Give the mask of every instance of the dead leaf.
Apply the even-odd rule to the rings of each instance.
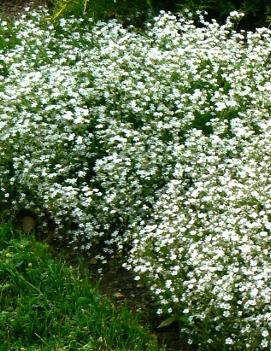
[[[24,218],[23,216],[22,222],[22,226],[23,230],[25,233],[29,233],[35,228],[36,224],[36,222],[34,218],[30,216],[25,216]]]
[[[94,257],[90,259],[89,262],[90,265],[96,265],[97,263],[97,259]]]
[[[172,316],[174,317],[170,317],[164,320],[157,328],[162,328],[166,327],[170,325],[176,321],[176,317]]]
[[[125,295],[120,292],[117,292],[113,294],[114,297],[118,299],[121,299],[125,297]]]

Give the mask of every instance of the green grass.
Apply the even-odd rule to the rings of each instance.
[[[67,266],[65,262],[54,259],[49,252],[47,245],[36,241],[34,237],[17,234],[12,231],[11,226],[6,224],[0,227],[0,351],[24,350],[31,351],[75,350],[102,351],[112,350],[119,351],[154,351],[158,349],[153,338],[140,326],[136,317],[124,307],[116,307],[107,299],[101,296],[91,282],[74,268]]]

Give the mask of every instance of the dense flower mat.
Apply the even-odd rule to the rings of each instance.
[[[44,20],[45,13],[25,14],[12,25],[2,20],[0,24],[0,167],[1,201],[16,211],[23,209],[32,210],[45,226],[49,218],[54,223],[56,235],[68,241],[73,248],[89,252],[100,246],[100,259],[105,261],[108,254],[129,249],[125,266],[135,272],[136,278],[146,280],[158,303],[158,314],[174,315],[191,342],[198,350],[270,350],[271,307],[271,268],[270,247],[271,183],[270,179],[271,143],[271,90],[270,49],[271,31],[264,27],[254,32],[234,32],[234,22],[240,15],[232,12],[225,25],[220,26],[214,21],[208,24],[200,13],[198,27],[189,18],[189,14],[177,17],[163,12],[141,31],[132,27],[124,28],[115,21],[92,23],[91,19],[63,19],[53,24]]]

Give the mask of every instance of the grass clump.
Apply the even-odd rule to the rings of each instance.
[[[110,301],[99,295],[97,288],[92,285],[87,277],[80,275],[77,269],[68,266],[63,262],[53,259],[46,245],[36,241],[33,236],[14,235],[9,225],[2,225],[0,229],[0,351],[25,350],[42,351],[62,350],[82,350],[94,351],[103,350],[134,351],[145,350],[154,351],[158,350],[152,337],[139,326],[138,321],[126,308],[115,308]]]

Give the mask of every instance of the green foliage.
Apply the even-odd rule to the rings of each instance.
[[[209,15],[209,18],[216,18],[219,22],[223,22],[228,15],[232,11],[241,11],[245,13],[244,19],[240,23],[240,27],[248,29],[252,29],[261,26],[266,25],[268,20],[267,16],[270,11],[271,4],[269,0],[227,0],[223,1],[207,0],[185,0],[181,1],[173,1],[174,4],[172,8],[174,11],[183,9],[184,8],[188,8],[193,11],[195,11],[198,9],[207,11]]]
[[[132,18],[143,16],[138,13],[138,11],[145,12],[148,10],[152,10],[152,5],[150,0],[136,0],[132,1],[128,0],[101,0],[97,1],[85,0],[56,0],[54,17],[57,17],[65,15],[76,15],[76,16],[84,14],[93,18],[96,20],[101,19],[106,19],[116,17],[119,19],[123,19],[126,17],[134,17]]]
[[[209,19],[214,18],[220,22],[223,22],[230,12],[235,10],[245,12],[245,17],[240,23],[240,28],[252,29],[260,26],[267,25],[270,21],[271,5],[270,0],[227,0],[223,1],[209,0],[164,0],[166,1],[158,0],[97,0],[93,1],[89,0],[55,0],[55,8],[54,17],[70,15],[80,15],[85,14],[96,19],[107,19],[113,17],[123,20],[127,17],[136,18],[138,10],[142,14],[138,17],[143,21],[146,17],[146,11],[149,10],[152,14],[156,14],[161,10],[169,10],[175,12],[183,11],[184,9],[188,9],[193,12],[200,10],[207,11]]]
[[[125,308],[115,308],[107,298],[101,298],[93,284],[75,269],[67,266],[64,262],[57,261],[52,258],[46,245],[38,242],[32,236],[24,237],[13,233],[10,225],[5,225],[0,228],[0,351],[25,350],[62,350],[117,350],[121,351],[132,350],[136,351],[145,350],[153,351],[158,350],[153,340],[139,325],[136,318]]]
[[[135,280],[145,279],[159,307],[157,313],[166,316],[161,328],[177,320],[182,326],[182,331],[199,350],[270,350],[270,231],[271,227],[270,164],[271,127],[270,122],[270,51],[271,31],[265,28],[252,32],[235,32],[235,21],[242,17],[237,13],[232,13],[223,27],[214,21],[209,23],[200,15],[196,25],[185,16],[163,13],[148,24],[143,34],[114,21],[93,23],[92,19],[68,18],[44,26],[38,13],[31,13],[26,21],[22,18],[13,24],[19,43],[1,54],[6,67],[1,76],[0,173],[2,203],[16,210],[25,209],[35,212],[40,224],[45,225],[48,218],[54,220],[55,236],[66,241],[77,251],[83,250],[106,263],[106,255],[126,253],[123,248],[130,248],[125,267],[136,273]],[[85,295],[78,291],[78,301],[64,283],[52,284],[54,293],[44,299],[43,280],[46,284],[46,294],[50,291],[47,273],[32,270],[39,264],[28,245],[26,263],[15,249],[2,249],[2,258],[12,269],[1,268],[1,280],[8,284],[4,289],[14,288],[2,297],[12,296],[14,301],[4,300],[4,306],[13,303],[12,310],[18,310],[17,297],[25,296],[13,289],[33,290],[39,313],[31,311],[31,318],[25,321],[29,308],[19,315],[26,335],[32,335],[34,330],[50,345],[53,331],[61,345],[80,350],[82,343],[92,350],[105,349],[104,344],[97,346],[97,334],[91,329],[94,346],[79,333],[85,326],[77,321],[85,319],[80,308],[72,309],[67,318],[63,310],[85,301]],[[12,327],[7,335],[3,334],[3,341],[11,345],[21,336],[13,324],[18,314],[9,317],[7,325]],[[56,329],[60,321],[65,330],[80,325],[74,346],[66,343],[66,336]],[[68,303],[54,306],[51,295],[55,296],[59,286],[63,288]],[[48,316],[50,328],[32,324],[50,308],[56,317]],[[119,350],[133,350],[132,346],[120,344]],[[92,321],[91,313],[85,312],[87,321]],[[87,295],[93,307],[97,300]],[[7,24],[2,21],[3,30],[8,32]],[[109,333],[106,321],[102,326]],[[101,323],[94,329],[101,330]],[[29,280],[38,276],[39,280]]]

